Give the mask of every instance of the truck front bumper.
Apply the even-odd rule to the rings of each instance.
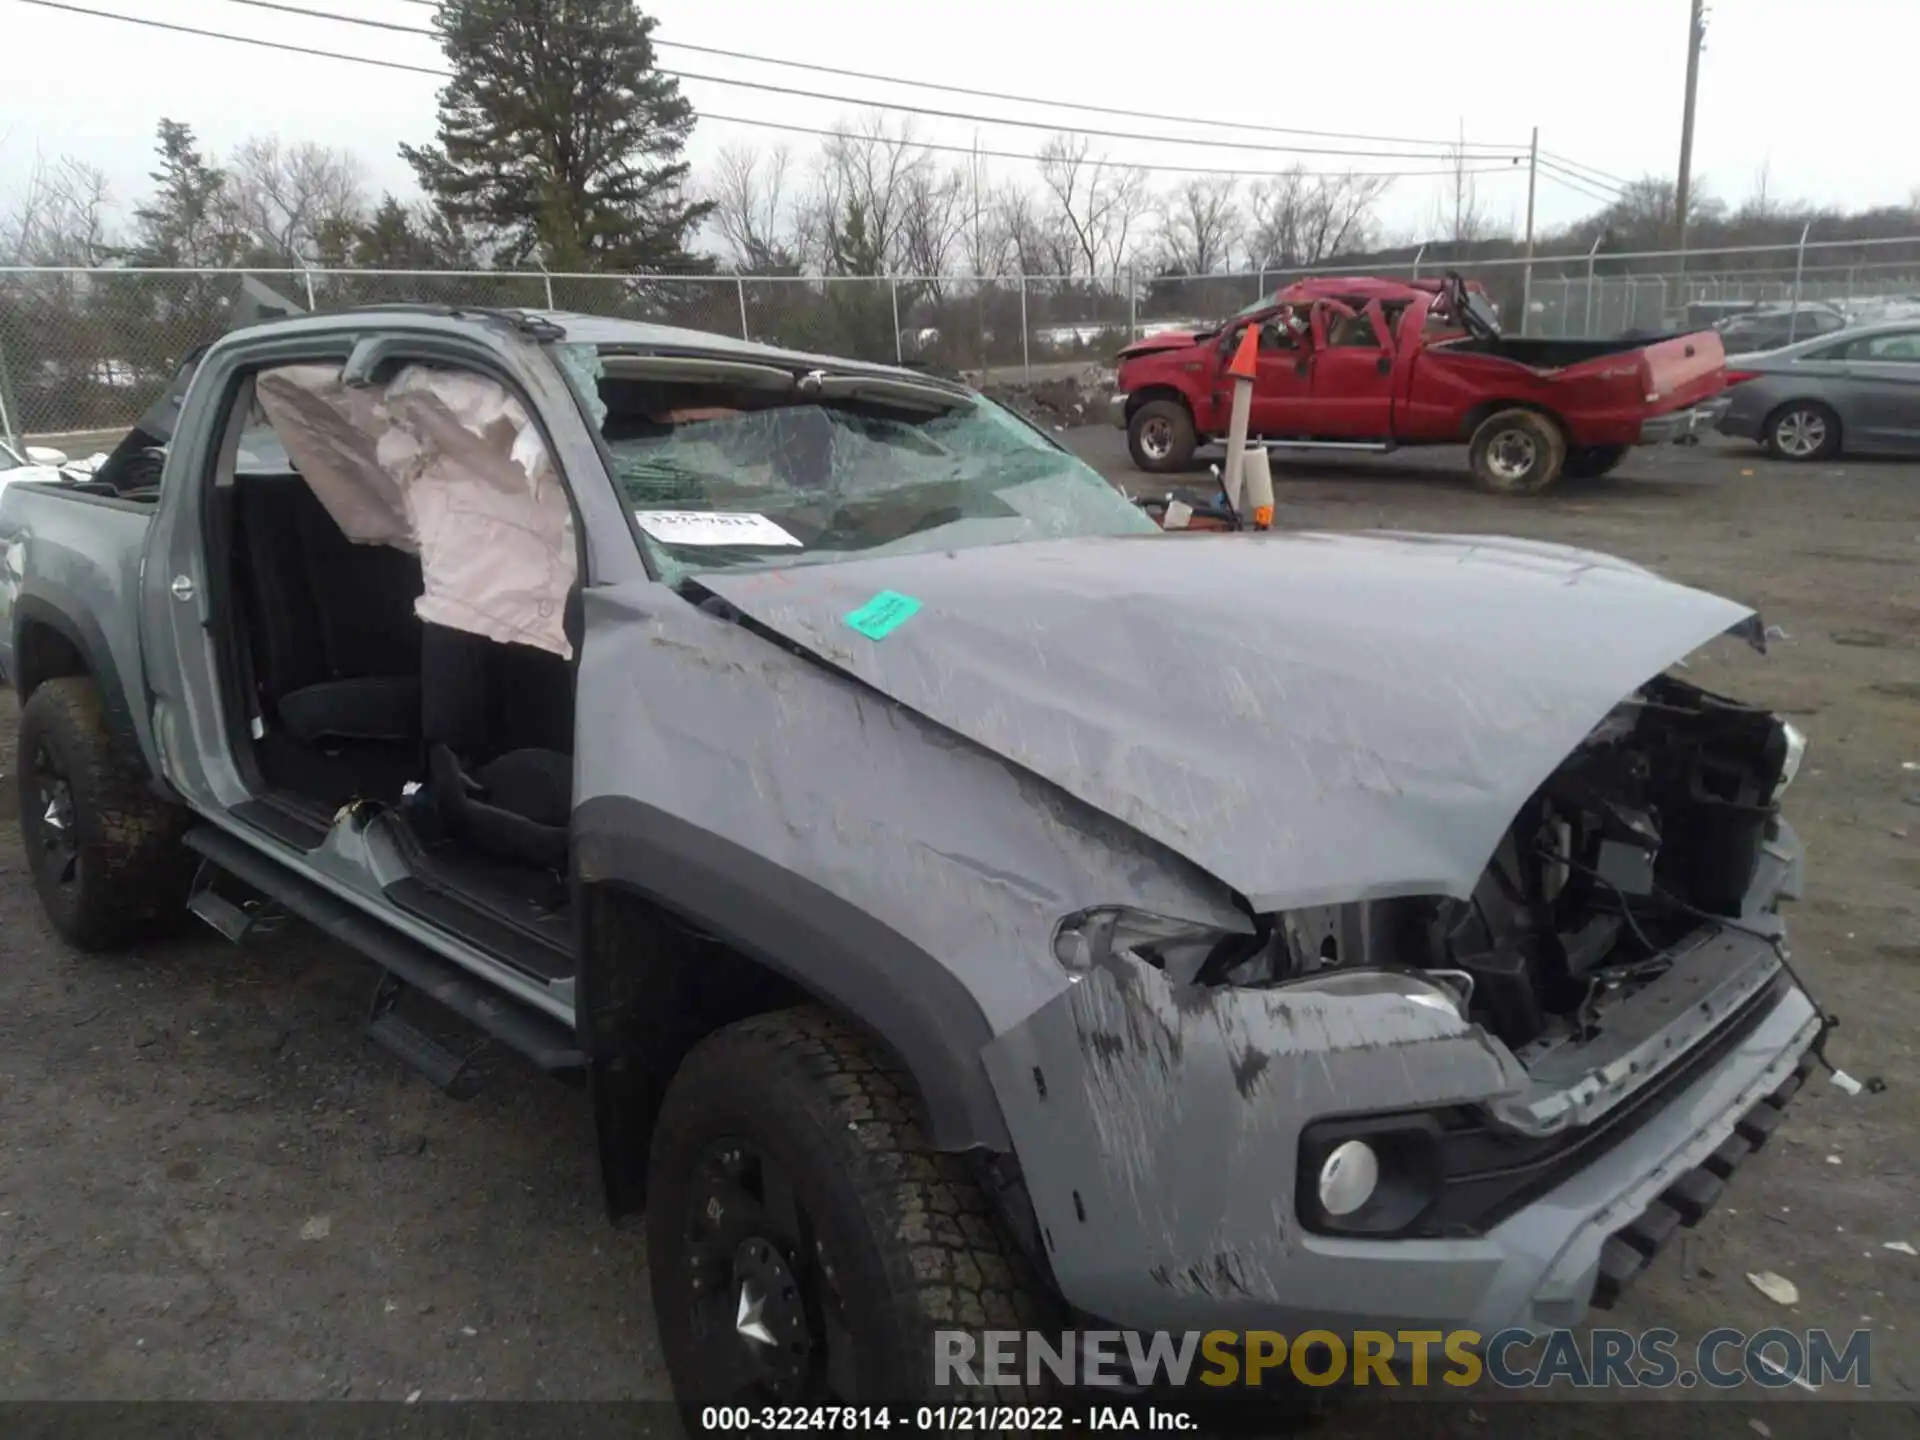
[[[1728,400],[1723,396],[1692,408],[1654,417],[1642,422],[1637,441],[1640,446],[1684,441],[1713,429],[1727,409]]]
[[[1605,1306],[1681,1225],[1694,1223],[1715,1201],[1730,1169],[1767,1138],[1804,1073],[1820,1021],[1809,999],[1779,973],[1740,1012],[1647,1092],[1642,1106],[1484,1226],[1430,1238],[1345,1237],[1302,1225],[1301,1134],[1315,1119],[1444,1110],[1526,1092],[1530,1079],[1510,1053],[1478,1028],[1424,1007],[1323,1000],[1298,989],[1172,991],[1157,971],[1096,970],[985,1051],[988,1069],[1006,1115],[1057,1283],[1074,1308],[1118,1327],[1145,1330],[1472,1330],[1484,1338],[1513,1327],[1534,1331],[1577,1324],[1591,1306]]]
[[[1108,404],[1108,418],[1114,426],[1123,430],[1127,427],[1126,405],[1129,397],[1125,392],[1118,392],[1110,397]]]

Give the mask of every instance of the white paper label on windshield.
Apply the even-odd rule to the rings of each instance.
[[[756,513],[642,510],[634,512],[643,531],[665,544],[683,546],[733,546],[800,547],[802,542],[767,517]]]

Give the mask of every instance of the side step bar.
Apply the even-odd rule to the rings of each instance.
[[[1398,448],[1393,443],[1384,441],[1261,440],[1251,443],[1268,450],[1294,450],[1365,454],[1387,454]]]
[[[493,1042],[485,1037],[465,1055],[458,1054],[401,1016],[396,1008],[411,988],[390,970],[382,972],[375,988],[366,1029],[367,1036],[417,1072],[452,1099],[471,1099],[480,1089],[478,1076],[471,1062]]]
[[[214,827],[202,825],[186,833],[185,844],[239,880],[279,902],[286,909],[380,965],[405,986],[436,1001],[551,1074],[578,1072],[586,1064],[573,1031],[565,1023],[499,992],[446,959]]]

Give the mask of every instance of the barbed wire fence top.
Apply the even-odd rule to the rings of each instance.
[[[94,439],[104,448],[158,396],[186,353],[226,330],[228,309],[248,276],[311,312],[338,311],[371,304],[418,303],[577,311],[658,323],[861,360],[926,365],[1004,381],[1111,361],[1120,345],[1157,330],[1210,325],[1305,275],[1348,275],[1413,278],[1459,269],[1484,282],[1511,330],[1552,337],[1587,338],[1689,325],[1687,306],[1704,303],[1920,303],[1920,236],[1699,250],[1474,258],[1469,247],[1422,246],[1392,260],[1187,276],[1134,271],[1107,276],[810,276],[551,274],[539,271],[399,271],[301,268],[233,270],[0,267],[0,434],[33,440]]]

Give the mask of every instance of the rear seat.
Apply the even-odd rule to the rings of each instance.
[[[412,608],[423,587],[419,560],[395,548],[351,543],[301,477],[247,475],[235,485],[233,512],[244,586],[251,594],[247,611],[256,688],[264,719],[304,742],[329,749],[357,743],[410,743],[420,739],[422,627]]]

